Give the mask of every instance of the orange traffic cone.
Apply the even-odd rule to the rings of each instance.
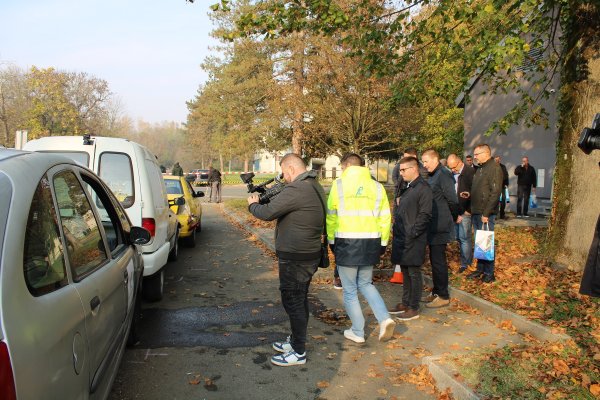
[[[403,274],[402,274],[400,265],[395,265],[395,269],[392,277],[390,280],[391,284],[392,283],[402,284],[403,282]]]

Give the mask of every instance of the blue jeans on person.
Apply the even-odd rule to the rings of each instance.
[[[365,297],[376,318],[380,324],[385,320],[390,318],[387,308],[381,296],[372,281],[373,269],[373,265],[359,266],[346,266],[338,265],[339,274],[342,282],[344,303],[346,311],[351,320],[353,333],[364,338],[364,331],[365,321],[358,295],[358,290]]]
[[[477,271],[481,272],[487,275],[494,276],[495,260],[488,261],[488,260],[477,260]],[[482,214],[472,214],[472,220],[473,226],[475,231],[483,229]],[[495,221],[495,215],[491,214],[489,217],[487,230],[494,231]]]
[[[464,214],[460,223],[455,224],[456,234],[456,238],[460,245],[460,253],[461,267],[467,267],[471,265],[473,260],[473,250],[472,239],[473,241],[471,215]]]
[[[305,261],[290,260],[279,258],[279,270],[280,288],[282,304],[290,320],[291,334],[290,342],[293,349],[300,354],[304,354],[307,335],[307,331],[309,316],[308,291],[310,283],[314,274],[317,270],[320,259]]]

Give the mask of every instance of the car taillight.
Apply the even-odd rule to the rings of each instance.
[[[8,351],[5,341],[0,341],[0,399],[9,400],[16,400],[16,394],[14,381],[12,368]]]
[[[151,218],[142,218],[142,227],[146,229],[150,232],[152,238],[153,236],[154,238],[156,230],[156,226],[155,219]]]

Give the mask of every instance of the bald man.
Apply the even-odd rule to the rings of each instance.
[[[472,263],[473,256],[472,233],[471,208],[471,188],[475,169],[467,166],[462,161],[456,154],[450,154],[447,159],[447,166],[452,172],[455,182],[455,189],[457,194],[459,207],[458,216],[455,226],[456,230],[456,238],[460,245],[460,254],[461,264],[459,269],[459,273],[465,272]]]
[[[275,234],[275,245],[279,263],[279,275],[282,304],[290,320],[291,334],[286,340],[272,343],[273,349],[281,354],[274,355],[270,361],[276,366],[291,366],[306,364],[306,346],[309,312],[307,296],[310,283],[314,274],[317,270],[321,255],[321,238],[325,216],[325,195],[323,189],[316,179],[317,175],[316,171],[306,171],[306,164],[298,155],[291,153],[284,156],[279,163],[286,183],[282,191],[266,204],[259,204],[259,196],[255,193],[248,198],[249,210],[255,217],[267,221],[277,219]]]

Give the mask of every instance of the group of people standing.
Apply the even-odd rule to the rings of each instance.
[[[286,340],[273,343],[272,348],[279,353],[270,358],[272,363],[281,367],[306,364],[306,342],[309,313],[307,296],[310,283],[321,258],[324,222],[327,242],[334,254],[343,292],[344,306],[352,324],[344,333],[344,338],[357,343],[365,342],[365,320],[358,297],[359,292],[365,297],[379,324],[379,341],[385,341],[392,337],[397,320],[407,321],[419,318],[421,301],[429,308],[443,307],[450,303],[446,246],[457,237],[460,243],[461,263],[460,272],[466,272],[473,262],[472,230],[493,230],[501,194],[508,185],[508,179],[499,162],[494,161],[488,144],[480,144],[474,148],[474,159],[477,165],[465,163],[455,154],[448,155],[445,167],[434,149],[424,151],[419,161],[416,149],[407,149],[398,163],[394,172],[398,182],[394,196],[393,218],[385,188],[372,177],[361,156],[352,152],[341,159],[342,175],[333,183],[324,208],[325,195],[314,171],[307,171],[303,159],[294,154],[287,154],[279,162],[286,185],[282,191],[267,204],[260,204],[255,193],[248,198],[249,210],[255,217],[264,220],[276,220],[275,245],[278,259],[281,300],[290,321],[291,333]],[[373,269],[385,252],[393,231],[391,261],[400,266],[405,278],[401,301],[389,310],[373,282]],[[495,282],[494,261],[478,260],[476,269],[467,276],[485,283]],[[422,297],[423,283],[421,268],[425,261],[428,248],[432,267],[433,287],[431,292]]]

